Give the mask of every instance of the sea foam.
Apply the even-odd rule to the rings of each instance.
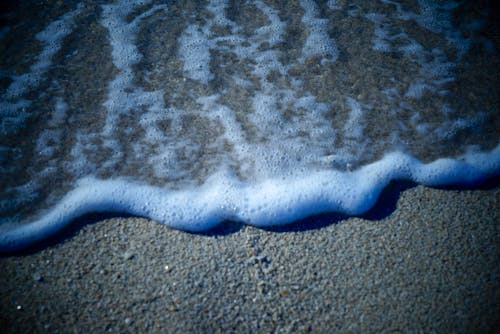
[[[352,172],[325,171],[288,179],[270,179],[254,184],[244,183],[225,173],[216,174],[210,177],[205,184],[193,190],[171,191],[148,185],[135,184],[125,180],[101,180],[90,178],[80,180],[76,188],[63,197],[61,201],[41,219],[13,229],[6,228],[0,229],[0,251],[6,251],[20,249],[53,235],[77,218],[89,212],[125,213],[149,218],[173,228],[196,232],[205,231],[224,221],[234,221],[261,227],[286,224],[321,212],[339,212],[351,215],[359,215],[370,209],[375,203],[381,191],[392,180],[408,180],[429,186],[460,185],[474,184],[500,171],[500,145],[490,153],[466,155],[463,161],[444,159],[425,164],[410,156],[400,153],[387,154],[383,159]]]
[[[192,3],[124,0],[93,6],[78,3],[55,19],[42,23],[43,30],[25,32],[35,40],[19,39],[19,48],[25,51],[31,63],[23,69],[1,68],[0,180],[0,251],[17,250],[49,237],[79,217],[92,212],[115,212],[147,217],[170,227],[195,232],[209,229],[226,220],[262,227],[286,224],[318,213],[331,212],[359,215],[370,209],[391,180],[407,180],[430,186],[473,185],[500,172],[498,92],[498,70],[487,66],[499,63],[498,47],[482,29],[491,18],[486,10],[471,11],[471,17],[459,16],[464,4],[453,1],[416,1],[411,5],[391,0],[383,0],[357,5],[336,1],[320,2],[304,0],[278,3],[262,0],[242,2],[211,0]],[[13,26],[0,29],[3,41],[26,33]]]

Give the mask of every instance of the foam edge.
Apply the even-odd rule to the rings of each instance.
[[[80,180],[77,187],[66,195],[50,212],[38,220],[12,228],[0,227],[0,253],[19,251],[53,236],[79,217],[89,213],[123,213],[149,218],[172,228],[193,232],[201,232],[211,229],[223,221],[232,220],[259,227],[283,225],[320,213],[335,212],[351,215],[359,215],[372,208],[381,192],[392,180],[409,181],[428,186],[462,185],[467,186],[476,184],[490,177],[500,174],[500,144],[489,153],[470,153],[459,159],[441,159],[425,164],[408,154],[397,152],[388,154],[380,160],[352,172],[320,171],[291,179],[267,179],[260,183],[250,184],[239,181],[226,172],[221,172],[212,176],[199,188],[181,191],[169,191],[158,187],[131,183],[122,179],[102,180],[87,178]]]

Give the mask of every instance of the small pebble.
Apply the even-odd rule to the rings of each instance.
[[[127,326],[132,324],[133,320],[130,318],[125,318],[125,319],[124,321]]]
[[[40,273],[36,273],[33,275],[33,279],[38,282],[39,282],[43,281],[43,277]]]

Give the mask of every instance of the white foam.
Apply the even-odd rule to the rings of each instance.
[[[225,12],[228,6],[228,0],[210,0],[208,4],[207,5],[206,9],[211,12],[214,16],[213,20],[213,24],[222,25],[222,26],[227,25],[233,25],[233,22],[227,19],[225,15],[226,15]]]
[[[444,84],[455,81],[455,78],[451,71],[456,67],[455,63],[448,61],[442,51],[434,49],[429,52],[424,52],[419,55],[420,68],[419,72],[420,76],[418,77],[411,83],[405,96],[415,98],[420,98],[423,94],[425,90],[438,91]],[[430,61],[423,61],[427,57],[432,57]],[[446,90],[441,90],[442,94],[446,93]]]
[[[41,43],[42,49],[38,55],[37,60],[30,68],[30,72],[19,75],[12,76],[12,82],[2,96],[0,103],[0,131],[5,134],[10,134],[14,133],[21,127],[25,120],[30,115],[25,111],[31,104],[31,102],[21,97],[37,87],[52,64],[52,58],[59,50],[65,37],[69,35],[74,27],[74,19],[81,11],[83,7],[82,3],[79,3],[76,9],[65,14],[55,21],[50,24],[42,31],[36,34],[37,40]]]
[[[422,184],[432,186],[459,184],[464,185],[474,183],[500,172],[500,145],[489,153],[472,153],[464,156],[462,160],[440,159],[426,165],[411,156],[398,152],[388,154],[382,159],[352,172],[326,171],[304,174],[299,177],[287,178],[272,178],[253,183],[243,183],[224,171],[212,175],[204,185],[192,190],[169,191],[157,187],[132,183],[119,179],[112,180],[82,179],[76,188],[65,196],[58,205],[38,220],[28,224],[15,227],[2,225],[0,229],[0,252],[11,251],[23,248],[56,233],[76,218],[91,212],[118,212],[147,217],[174,228],[189,231],[202,231],[212,228],[222,221],[231,220],[262,227],[289,223],[305,217],[323,212],[338,212],[354,215],[362,214],[373,206],[383,188],[392,180],[409,180]]]
[[[461,117],[450,120],[444,122],[438,127],[434,130],[434,135],[440,139],[447,138],[451,138],[455,136],[459,131],[476,128],[480,128],[486,120],[485,114],[479,111],[476,115],[467,117]]]
[[[92,141],[97,136],[93,135],[85,135],[78,129],[75,135],[75,143],[71,149],[70,154],[71,159],[62,163],[65,170],[72,174],[75,178],[79,178],[85,175],[89,175],[93,173],[96,169],[96,164],[92,162],[89,157],[87,152],[91,152],[95,147]]]
[[[188,25],[179,39],[179,55],[183,60],[183,68],[189,78],[193,79],[205,84],[214,78],[214,74],[210,72],[210,61],[211,57],[210,52],[211,49],[217,49],[217,42],[224,41],[230,41],[236,36],[230,36],[226,38],[219,39],[212,36],[211,30],[214,25],[226,25],[234,27],[234,23],[225,17],[225,12],[228,5],[226,0],[212,0],[207,4],[206,9],[213,14],[213,19],[207,19],[206,25],[201,26],[197,24]]]
[[[256,30],[256,35],[260,37],[258,38],[265,39],[272,47],[283,40],[283,35],[285,32],[285,23],[279,19],[279,12],[270,7],[261,1],[256,1],[255,4],[267,17],[271,22],[269,25],[261,27]]]
[[[42,130],[36,142],[35,151],[36,149],[36,154],[40,154],[46,158],[52,157],[56,149],[60,145],[62,134],[62,130],[60,127],[62,126],[66,116],[66,112],[68,108],[67,104],[61,98],[57,98],[50,118],[47,124],[47,129]]]
[[[196,101],[201,104],[205,115],[221,123],[224,129],[224,138],[234,145],[233,151],[242,171],[251,171],[251,176],[259,178],[275,175],[284,170],[292,170],[291,166],[301,159],[304,163],[320,161],[325,154],[325,146],[329,147],[331,143],[324,139],[331,138],[333,132],[331,126],[322,122],[325,113],[331,106],[317,102],[315,96],[307,92],[303,92],[304,96],[299,97],[292,91],[277,87],[274,82],[269,81],[268,76],[273,70],[286,77],[289,65],[280,62],[280,52],[272,47],[283,41],[286,23],[280,20],[278,11],[259,0],[253,3],[268,19],[268,23],[252,31],[251,36],[241,35],[241,28],[225,18],[225,3],[218,7],[211,3],[206,7],[214,14],[215,19],[208,19],[205,25],[196,28],[196,31],[203,33],[203,45],[208,48],[201,60],[191,62],[184,54],[184,69],[191,78],[205,83],[210,77],[208,66],[209,61],[208,52],[213,49],[224,51],[231,50],[243,61],[248,60],[252,61],[252,72],[259,80],[261,90],[256,92],[252,99],[252,109],[245,112],[253,127],[257,140],[264,139],[262,143],[248,143],[238,122],[234,117],[234,112],[227,107],[216,104],[217,96],[200,97]],[[295,109],[304,109],[303,115],[292,122],[285,123],[281,116],[277,105],[278,101],[290,105]],[[210,32],[213,25],[219,21],[230,27],[232,32],[226,36],[211,37]],[[306,147],[306,142],[298,136],[299,132],[307,133],[310,138],[316,138],[323,143],[314,149]],[[304,91],[301,81],[294,81],[297,91]],[[246,165],[246,161],[252,161],[252,168]],[[187,44],[186,40],[180,39],[180,45]],[[315,29],[318,25],[314,22],[310,25]],[[235,75],[234,82],[239,83],[239,78]],[[247,86],[248,82],[243,82],[241,86]],[[186,71],[187,68],[199,71]],[[185,30],[194,29],[192,25]],[[187,34],[183,32],[183,39]],[[266,48],[260,47],[267,44]]]
[[[227,6],[227,1],[211,0],[205,8],[215,16],[207,20],[203,26],[196,24],[188,25],[179,39],[179,55],[183,60],[183,69],[189,78],[206,84],[215,77],[210,68],[211,50],[218,50],[225,51],[229,46],[241,59],[250,58],[257,62],[254,72],[261,80],[262,84],[266,85],[265,78],[271,69],[276,69],[284,74],[285,69],[277,60],[277,52],[272,50],[264,51],[257,51],[260,45],[265,41],[271,47],[282,41],[282,36],[285,30],[284,24],[279,18],[278,12],[261,1],[254,1],[256,6],[269,20],[271,24],[258,27],[248,39],[241,36],[241,28],[225,17]],[[224,25],[230,27],[232,34],[216,37],[212,35],[212,28],[216,25]],[[239,77],[234,80],[240,83]]]
[[[184,63],[183,68],[190,78],[194,80],[197,80],[205,84],[214,78],[213,74],[210,71],[210,52],[211,44],[205,32],[197,25],[191,25],[185,29],[179,41],[179,51]]]
[[[108,29],[110,42],[112,49],[112,61],[120,71],[114,79],[109,84],[108,98],[104,103],[107,112],[103,133],[105,146],[111,149],[114,155],[105,163],[105,167],[113,167],[123,158],[123,152],[117,140],[113,138],[120,115],[128,113],[132,110],[144,108],[151,110],[163,109],[163,91],[145,92],[142,88],[137,88],[133,85],[134,73],[131,67],[138,63],[142,57],[135,43],[137,31],[141,20],[150,16],[159,11],[168,9],[166,5],[155,5],[135,17],[132,21],[128,22],[126,17],[137,8],[151,3],[151,1],[139,0],[134,1],[122,0],[112,4],[102,6],[103,10],[101,24]]]
[[[29,111],[26,109],[30,106],[31,102],[24,99],[20,99],[12,104],[12,102],[2,101],[0,103],[0,113],[1,117],[0,124],[0,133],[3,135],[11,135],[17,131],[18,129],[22,127],[25,121],[30,115]]]
[[[453,45],[459,52],[458,56],[460,57],[470,48],[471,40],[467,38],[463,38],[458,28],[454,27],[452,21],[452,10],[461,4],[459,2],[453,1],[443,2],[428,0],[418,0],[419,8],[419,12],[417,13],[406,11],[403,10],[401,4],[392,0],[379,0],[382,2],[394,5],[396,8],[399,18],[403,20],[413,20],[421,26],[435,33],[440,33],[444,34],[449,43]]]
[[[310,0],[301,0],[300,3],[305,12],[301,22],[307,27],[308,35],[305,44],[303,48],[301,61],[304,62],[306,58],[317,56],[322,56],[322,63],[327,62],[335,62],[338,56],[338,51],[335,42],[328,34],[328,20],[318,18],[319,14],[318,8],[314,1]]]
[[[375,24],[375,36],[373,39],[373,44],[372,49],[378,51],[384,52],[399,51],[403,51],[406,57],[410,58],[421,51],[421,46],[416,41],[412,39],[400,28],[398,33],[390,33],[390,31],[394,29],[392,21],[385,14],[373,13],[369,13],[364,16]],[[397,47],[392,46],[394,42],[399,40],[405,40],[409,42],[406,45]]]
[[[374,24],[374,36],[365,35],[374,50],[399,52],[405,58],[400,64],[412,63],[411,70],[416,76],[388,72],[392,77],[382,89],[379,100],[367,103],[349,96],[360,94],[343,82],[347,77],[339,77],[338,87],[330,87],[330,75],[348,69],[344,63],[328,64],[337,59],[337,46],[328,34],[340,2],[330,1],[320,8],[314,1],[300,1],[305,13],[298,11],[290,21],[273,5],[260,1],[245,2],[240,9],[262,12],[252,16],[255,21],[238,24],[227,16],[227,1],[207,0],[204,10],[190,17],[178,39],[177,61],[181,60],[184,78],[176,72],[162,74],[180,84],[180,92],[165,91],[163,82],[149,81],[152,90],[137,86],[135,76],[143,75],[138,35],[142,31],[146,39],[157,33],[150,25],[161,19],[166,6],[156,6],[153,1],[121,1],[102,6],[101,24],[107,31],[111,47],[111,59],[118,73],[109,80],[107,95],[102,107],[104,121],[78,128],[64,129],[66,119],[73,120],[81,105],[67,106],[62,98],[57,98],[46,128],[37,130],[38,142],[32,149],[43,158],[43,166],[36,167],[37,178],[25,184],[11,186],[16,195],[7,201],[0,201],[2,212],[14,211],[20,204],[28,206],[42,186],[37,181],[61,171],[69,176],[63,186],[73,189],[61,200],[55,197],[43,203],[59,203],[48,211],[2,217],[0,224],[0,250],[17,249],[53,234],[77,217],[89,212],[117,212],[149,217],[171,227],[192,231],[205,230],[224,220],[234,220],[257,226],[285,224],[316,213],[334,211],[357,215],[369,209],[383,188],[393,179],[412,180],[426,185],[469,184],[500,172],[500,146],[488,153],[480,153],[478,147],[461,147],[468,153],[455,159],[441,159],[425,165],[402,151],[413,151],[402,134],[414,129],[434,143],[446,143],[458,134],[467,134],[487,120],[491,112],[478,113],[477,117],[461,117],[444,103],[430,106],[440,124],[419,110],[411,99],[421,98],[425,93],[444,94],[447,83],[453,80],[454,64],[448,60],[449,50],[431,49],[405,29],[408,20],[437,31],[443,41],[459,38],[450,25],[436,26],[420,18],[426,11],[415,13],[403,10],[401,5],[390,0],[382,1],[394,4],[395,13],[372,13],[365,16]],[[19,124],[30,113],[22,111],[31,104],[21,96],[1,102],[6,117],[1,121]],[[368,138],[378,124],[369,118],[385,101],[395,122],[388,125],[389,136]],[[314,68],[329,74],[312,79],[297,73],[309,57],[319,57],[321,65]],[[298,26],[305,29],[305,42],[284,40],[285,31]],[[16,148],[0,145],[0,161],[8,161]],[[50,68],[50,52],[46,51],[35,69]],[[380,160],[353,170],[352,166],[394,150]],[[215,54],[237,59],[230,64],[218,63],[210,57]],[[430,5],[432,13],[444,12],[448,21],[449,8]],[[153,52],[147,55],[149,63],[165,61]],[[349,14],[364,13],[363,7],[350,5]],[[320,95],[315,89],[320,85],[335,92]],[[36,82],[29,72],[23,80],[29,85]],[[61,148],[70,154],[59,157],[55,154]],[[110,179],[102,180],[94,175],[110,175]],[[283,49],[289,44],[293,47],[292,53]],[[137,168],[137,160],[145,168]],[[56,31],[59,40],[65,37]],[[31,223],[25,220],[35,216]]]
[[[54,153],[55,149],[60,143],[61,138],[62,134],[62,130],[58,129],[53,129],[49,130],[44,130],[41,134],[37,141],[36,146],[36,152],[40,155],[47,157],[51,157]]]
[[[364,16],[374,23],[375,28],[372,49],[381,52],[388,52],[395,51],[402,52],[407,59],[418,64],[419,68],[419,74],[409,86],[405,96],[416,99],[421,98],[427,89],[432,92],[436,91],[442,95],[446,94],[446,90],[442,88],[445,84],[455,80],[452,72],[457,63],[449,61],[444,51],[437,48],[431,49],[426,49],[417,41],[408,34],[402,26],[396,26],[393,20],[385,14],[375,13],[369,13]],[[461,56],[468,48],[470,41],[461,38],[459,32],[452,27],[450,13],[453,6],[443,6],[437,5],[432,2],[420,1],[420,13],[404,11],[399,3],[389,0],[381,0],[382,2],[394,5],[396,9],[396,17],[406,21],[412,20],[432,32],[444,34],[445,39],[455,46]]]
[[[330,9],[333,10],[341,10],[342,8],[342,6],[340,5],[338,5],[338,0],[328,0],[327,4]]]
[[[363,107],[361,103],[353,98],[347,97],[347,102],[351,110],[347,121],[344,126],[344,131],[347,137],[356,138],[354,139],[360,140],[362,136],[363,127],[362,123],[362,119],[364,114],[362,109]]]
[[[201,53],[207,56],[199,56],[205,60],[192,61],[184,55],[184,70],[189,69],[187,73],[191,78],[205,83],[210,77],[208,66],[209,61],[208,54],[210,50],[227,51],[227,44],[241,60],[249,60],[254,61],[252,74],[259,78],[261,89],[252,98],[252,108],[246,114],[256,133],[257,140],[266,139],[261,143],[248,143],[238,122],[234,116],[234,112],[227,107],[216,103],[218,96],[198,97],[197,102],[201,104],[205,115],[222,124],[224,131],[223,137],[234,145],[233,151],[242,170],[251,172],[252,177],[260,178],[275,175],[284,170],[288,170],[297,160],[317,162],[324,156],[324,146],[330,146],[326,139],[333,134],[331,127],[322,123],[324,113],[329,109],[329,105],[318,103],[312,94],[304,92],[305,96],[296,97],[293,91],[276,87],[275,83],[268,80],[269,72],[276,71],[285,77],[289,66],[280,62],[280,51],[271,48],[282,41],[286,26],[280,19],[277,11],[261,1],[255,1],[255,5],[268,19],[269,23],[254,30],[250,36],[242,36],[240,27],[225,18],[225,2],[217,6],[210,2],[207,7],[214,15],[215,19],[210,19],[201,27],[196,27],[197,32],[203,32],[203,45],[209,49]],[[277,106],[277,101],[290,104],[295,109],[305,109],[304,115],[293,122],[284,123]],[[222,22],[231,28],[232,33],[224,36],[210,37],[211,28],[217,22]],[[316,138],[324,143],[315,149],[307,148],[307,144],[297,134],[302,131],[312,138]],[[188,44],[189,39],[185,40],[187,30],[195,29],[194,26],[189,26],[183,33],[180,45]],[[301,82],[296,82],[297,90],[303,90]],[[246,165],[246,161],[252,161],[252,168]],[[264,43],[270,48],[260,49]],[[218,42],[225,42],[224,46],[219,46]],[[237,75],[233,82],[239,83]]]

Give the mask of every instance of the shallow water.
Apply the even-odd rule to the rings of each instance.
[[[4,11],[0,33],[0,248],[14,247],[52,234],[74,218],[90,211],[117,211],[146,216],[173,227],[190,230],[204,230],[228,218],[259,226],[286,223],[311,214],[332,210],[357,215],[373,205],[382,188],[392,179],[407,179],[429,185],[470,184],[500,172],[499,54],[500,42],[496,12],[476,2],[432,1],[270,1],[145,1],[27,2]]]

